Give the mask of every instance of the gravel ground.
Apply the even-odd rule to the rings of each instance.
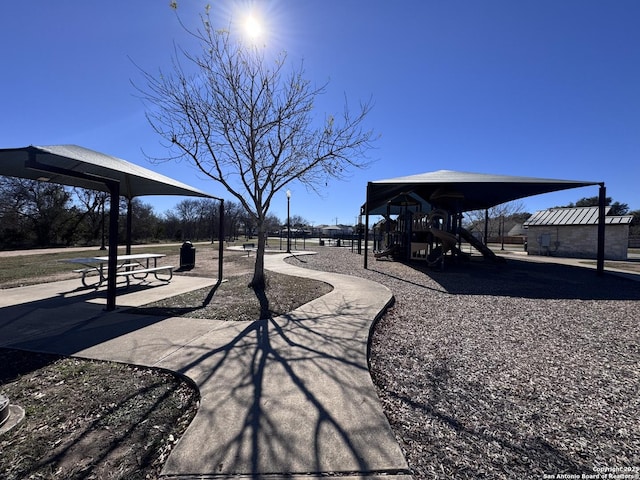
[[[371,338],[370,369],[386,414],[416,479],[431,478],[505,479],[524,478],[595,478],[588,474],[626,474],[630,477],[602,476],[598,478],[640,478],[640,284],[611,275],[598,277],[594,271],[573,267],[513,260],[499,266],[479,260],[449,266],[443,271],[429,270],[422,265],[370,259],[369,270],[363,270],[363,257],[343,248],[318,248],[318,255],[287,260],[311,268],[365,277],[388,286],[395,294],[395,303],[376,325]]]

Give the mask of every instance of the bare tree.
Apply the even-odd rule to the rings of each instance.
[[[78,213],[71,205],[72,195],[70,190],[61,185],[57,184],[19,178],[8,177],[3,179],[1,186],[2,193],[0,197],[2,201],[0,212],[10,212],[11,216],[2,214],[3,223],[13,222],[34,237],[28,242],[38,246],[48,246],[63,243],[70,244],[73,240],[73,234],[78,223]]]
[[[144,202],[139,198],[133,198],[131,201],[132,231],[131,233],[133,241],[149,241],[157,238],[161,235],[160,218],[155,214],[153,206],[149,203]],[[126,217],[127,213],[123,213],[120,224],[121,228],[120,234],[122,238],[126,238],[125,228],[126,224]],[[126,212],[128,207],[126,205],[119,211]]]
[[[77,230],[77,234],[82,236],[85,243],[90,243],[101,238],[101,228],[104,220],[101,211],[102,202],[107,201],[108,195],[103,192],[75,187],[73,191],[75,199],[75,203],[81,207],[79,210],[80,214],[78,218],[78,223],[74,226],[74,230]]]
[[[523,221],[522,216],[528,217],[528,214],[524,214],[525,210],[524,202],[518,200],[508,202],[489,208],[487,211],[481,210],[470,211],[465,213],[471,228],[481,232],[487,237],[493,237],[497,236],[501,233],[501,228],[508,230],[503,223],[505,219],[510,219],[509,228],[512,226],[513,221]],[[488,224],[485,226],[485,214],[488,219]],[[483,230],[487,228],[486,232]]]
[[[180,219],[184,240],[194,240],[198,237],[196,234],[197,224],[200,212],[200,206],[197,200],[193,199],[186,199],[179,202],[175,207],[176,214]]]
[[[302,229],[310,224],[309,223],[304,217],[303,217],[299,215],[292,215],[290,218],[290,223],[292,227],[293,228]]]
[[[202,25],[197,31],[185,30],[196,38],[202,49],[194,53],[178,48],[171,73],[161,72],[156,76],[143,72],[147,88],[139,89],[151,108],[147,114],[151,127],[167,142],[168,157],[154,160],[186,159],[214,181],[220,183],[243,207],[255,221],[258,244],[252,287],[264,288],[264,256],[267,217],[273,196],[294,180],[317,192],[331,178],[344,179],[351,168],[364,168],[368,163],[365,155],[373,136],[372,130],[363,129],[363,123],[371,107],[371,102],[361,103],[357,113],[352,115],[346,101],[341,117],[326,115],[323,120],[316,120],[312,115],[315,99],[325,92],[326,84],[317,88],[304,78],[303,64],[287,70],[285,52],[270,60],[264,49],[235,39],[228,31],[214,29],[207,14],[202,16]]]

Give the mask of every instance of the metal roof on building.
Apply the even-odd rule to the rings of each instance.
[[[527,220],[522,224],[526,227],[533,226],[553,226],[576,225],[598,225],[599,211],[598,206],[592,207],[571,207],[553,208],[536,212]],[[630,224],[633,217],[631,215],[613,216],[607,215],[612,207],[605,207],[605,224],[609,225],[616,224]]]

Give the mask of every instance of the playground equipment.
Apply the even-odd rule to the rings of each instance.
[[[396,222],[386,221],[385,248],[373,253],[376,259],[387,257],[427,262],[429,266],[438,266],[443,269],[447,255],[455,259],[469,259],[469,254],[462,252],[459,245],[464,240],[477,250],[487,259],[498,262],[505,261],[460,225],[458,216],[450,214],[446,209],[436,209],[429,212],[413,212],[407,211],[400,214]]]
[[[490,249],[470,232],[462,227],[458,227],[457,231],[461,238],[465,240],[473,247],[481,253],[484,257],[493,261],[500,262],[505,262],[504,258],[498,256]]]
[[[412,219],[411,226],[410,259],[415,260],[424,260],[431,266],[439,265],[442,269],[444,266],[444,257],[450,252],[456,256],[465,256],[458,247],[458,238],[451,232],[450,215],[446,210],[441,209],[437,209],[427,213],[415,214]]]

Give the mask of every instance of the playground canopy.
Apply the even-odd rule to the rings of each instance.
[[[132,198],[144,195],[174,195],[203,197],[220,200],[221,199],[160,174],[118,158],[75,145],[32,146],[0,149],[0,175],[16,177],[96,190],[111,193],[109,233],[109,266],[107,286],[107,310],[115,310],[116,288],[116,277],[110,273],[116,271],[118,235],[119,197],[124,196],[131,202]],[[222,278],[222,255],[219,257],[219,282]],[[127,221],[127,230],[130,230],[130,211]],[[220,221],[222,222],[223,205],[221,201],[221,209]],[[222,241],[220,247],[222,253]]]
[[[385,214],[388,202],[402,194],[411,194],[437,207],[462,212],[485,209],[510,201],[535,195],[568,189],[601,184],[602,182],[566,180],[474,173],[445,170],[369,182],[367,189],[367,200],[363,207],[364,213],[371,215]]]
[[[447,170],[438,171],[369,182],[367,186],[366,201],[360,212],[366,216],[366,228],[368,232],[370,215],[385,215],[390,212],[397,213],[390,209],[394,203],[394,199],[409,195],[421,203],[427,203],[436,208],[441,208],[454,213],[485,209],[521,198],[568,189],[589,186],[599,185],[599,210],[597,271],[601,274],[604,268],[604,226],[606,189],[603,182],[567,180],[462,172]],[[367,268],[367,241],[365,236],[365,256],[364,267]]]

